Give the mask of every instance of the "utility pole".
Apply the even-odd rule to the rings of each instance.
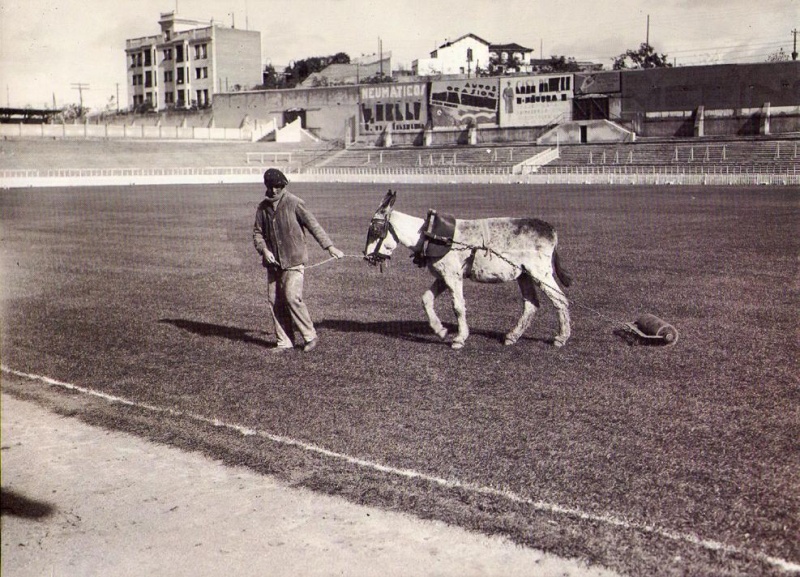
[[[646,34],[646,45],[649,46],[649,40],[650,20],[650,16],[648,13],[647,17]]]
[[[119,83],[116,83],[116,103],[117,113],[121,112],[120,111],[119,98]]]
[[[793,60],[797,60],[798,55],[797,48],[797,37],[798,31],[796,27],[795,29],[791,31],[794,37],[794,42],[793,47],[792,58]]]
[[[380,37],[378,38],[379,42],[379,57],[380,75],[382,79],[384,75],[383,68],[382,43],[382,39]]]
[[[73,89],[77,89],[79,92],[80,105],[81,113],[83,112],[83,101],[82,94],[83,90],[89,90],[90,88],[89,84],[81,83],[72,83],[71,85]]]

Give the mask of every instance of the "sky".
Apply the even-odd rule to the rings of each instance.
[[[0,102],[5,106],[59,107],[79,102],[81,85],[84,105],[98,111],[109,105],[118,92],[123,108],[127,101],[125,39],[158,34],[160,13],[174,11],[183,16],[261,32],[262,60],[280,69],[292,60],[344,52],[351,56],[391,51],[393,67],[410,68],[412,60],[425,57],[443,43],[471,33],[491,43],[516,43],[532,49],[534,58],[562,55],[601,63],[609,70],[615,57],[649,40],[652,46],[677,66],[722,63],[762,62],[782,48],[787,55],[793,51],[793,29],[800,29],[800,0],[547,0],[115,0],[0,0]]]

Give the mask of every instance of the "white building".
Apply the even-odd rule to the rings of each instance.
[[[453,41],[449,41],[430,53],[430,57],[413,61],[412,70],[415,75],[424,76],[430,76],[452,74],[474,74],[478,67],[485,69],[489,66],[490,50],[490,43],[473,34],[466,34]]]
[[[261,32],[224,27],[213,23],[178,17],[174,12],[160,14],[161,34],[126,40],[126,58],[128,74],[128,107],[135,109],[145,105],[156,110],[172,108],[208,107],[215,93],[249,89],[261,83]]]

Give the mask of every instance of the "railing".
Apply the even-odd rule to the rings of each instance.
[[[77,178],[142,176],[146,177],[161,176],[214,176],[237,175],[262,175],[263,169],[259,167],[174,167],[132,168],[84,168],[38,169],[0,169],[0,180],[30,178]]]
[[[750,166],[698,164],[670,165],[602,165],[580,166],[551,166],[541,167],[540,174],[614,174],[618,175],[635,174],[657,174],[664,175],[691,174],[704,175],[727,174],[787,175],[800,176],[800,163],[795,163],[790,166],[782,166],[756,165]]]
[[[514,174],[525,174],[537,172],[547,164],[559,158],[560,158],[560,149],[556,147],[554,148],[550,148],[514,166],[513,171]]]
[[[276,163],[281,159],[288,163],[292,162],[292,152],[246,152],[246,161],[249,165],[251,162],[251,158],[258,158],[260,162],[263,166],[265,158],[272,158],[272,161]]]
[[[304,168],[312,166],[318,162],[323,161],[330,156],[345,149],[345,143],[344,138],[338,138],[327,141],[327,146],[320,150],[316,150],[313,155],[302,163]]]
[[[800,186],[800,173],[795,166],[781,170],[771,169],[767,167],[687,166],[549,167],[537,173],[525,174],[512,174],[510,167],[472,166],[455,166],[411,167],[407,166],[331,167],[286,170],[297,182],[374,182],[384,180],[393,182],[446,183],[462,182],[485,183],[547,184],[678,185],[778,185]],[[43,186],[153,184],[260,182],[263,168],[258,166],[244,167],[93,168],[79,169],[0,169],[0,188]]]
[[[511,167],[473,166],[466,165],[454,166],[374,166],[350,167],[327,167],[309,168],[302,171],[304,174],[311,175],[439,175],[511,175]]]
[[[0,137],[43,138],[83,139],[94,138],[140,140],[145,139],[168,140],[189,140],[250,141],[252,137],[252,130],[237,128],[184,127],[176,126],[164,126],[100,124],[0,124]]]

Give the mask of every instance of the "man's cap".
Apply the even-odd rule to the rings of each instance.
[[[270,168],[264,172],[264,182],[265,186],[275,188],[283,188],[287,186],[289,182],[286,176],[279,170],[274,168]]]

